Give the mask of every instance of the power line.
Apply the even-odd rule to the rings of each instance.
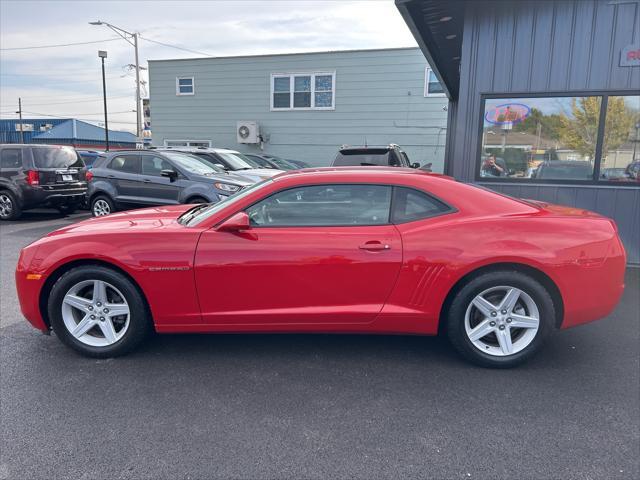
[[[102,101],[102,97],[91,97],[83,100],[77,100],[60,102],[42,103],[34,103],[26,102],[30,106],[41,106],[54,105],[71,104],[75,104],[88,103],[93,102]],[[132,95],[121,95],[119,96],[114,96],[108,97],[108,100],[124,98],[130,98]]]
[[[72,43],[64,44],[44,45],[36,46],[22,47],[4,48],[0,48],[0,51],[10,51],[27,50],[49,48],[53,48],[73,46],[92,44],[115,41],[120,39],[111,37],[107,39],[93,41]]]
[[[176,49],[209,57],[213,56],[212,55],[207,53],[197,51],[182,47],[153,40],[150,39],[139,35],[139,38],[149,42]]]

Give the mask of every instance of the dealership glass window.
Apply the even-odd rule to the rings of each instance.
[[[194,87],[194,77],[176,77],[176,95],[180,96],[181,95],[194,95],[195,92]]]
[[[483,114],[482,147],[479,168],[479,177],[488,179],[588,181],[593,179],[602,96],[585,96],[581,97],[555,97],[486,99]]]
[[[607,101],[607,110],[602,147],[602,158],[600,166],[600,181],[606,181],[640,183],[640,96],[617,96],[609,95]]]
[[[333,185],[307,186],[285,190],[271,196],[246,209],[252,225],[266,227],[301,226],[336,226],[381,225],[388,224],[391,200],[391,186],[359,184],[355,185]]]
[[[321,73],[271,74],[271,109],[276,110],[315,109],[333,109],[335,105],[334,101],[335,85],[335,72],[328,73],[324,72]]]
[[[425,84],[424,95],[425,97],[434,96],[445,96],[444,89],[431,68],[427,67],[425,71]]]

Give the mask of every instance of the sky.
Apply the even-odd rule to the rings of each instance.
[[[89,0],[61,1],[0,0],[0,118],[17,118],[18,98],[22,98],[23,118],[56,117],[73,117],[97,123],[103,118],[100,60],[97,55],[97,50],[107,50],[106,70],[109,122],[110,129],[135,131],[135,72],[126,65],[134,63],[134,48],[105,26],[92,26],[87,22],[101,20],[140,35],[140,65],[146,67],[148,60],[176,58],[284,53],[313,51],[417,46],[392,0],[368,0],[210,1],[172,1],[168,0],[142,1]],[[81,42],[98,42],[83,45],[49,48],[30,48]],[[190,52],[153,43],[149,39],[191,50]],[[148,80],[144,71],[143,80]]]

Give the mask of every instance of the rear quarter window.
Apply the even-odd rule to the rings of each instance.
[[[35,168],[39,169],[56,168],[80,168],[84,167],[84,162],[74,149],[70,147],[38,147],[36,148],[32,148],[33,159]]]
[[[443,202],[421,191],[405,187],[396,187],[394,192],[392,216],[392,223],[406,223],[439,215],[453,211],[451,207]]]
[[[5,148],[0,151],[0,168],[7,169],[18,169],[22,167],[22,150],[18,148]]]

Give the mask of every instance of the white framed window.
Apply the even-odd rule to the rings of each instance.
[[[287,110],[335,110],[335,71],[331,72],[311,72],[277,73],[271,73],[271,94],[270,107],[272,111]]]
[[[195,95],[195,90],[194,77],[176,77],[176,96],[190,95]]]
[[[164,146],[167,147],[211,147],[213,143],[209,140],[164,140]]]
[[[424,94],[425,97],[441,97],[446,95],[442,86],[432,69],[430,67],[426,67],[425,71]]]

